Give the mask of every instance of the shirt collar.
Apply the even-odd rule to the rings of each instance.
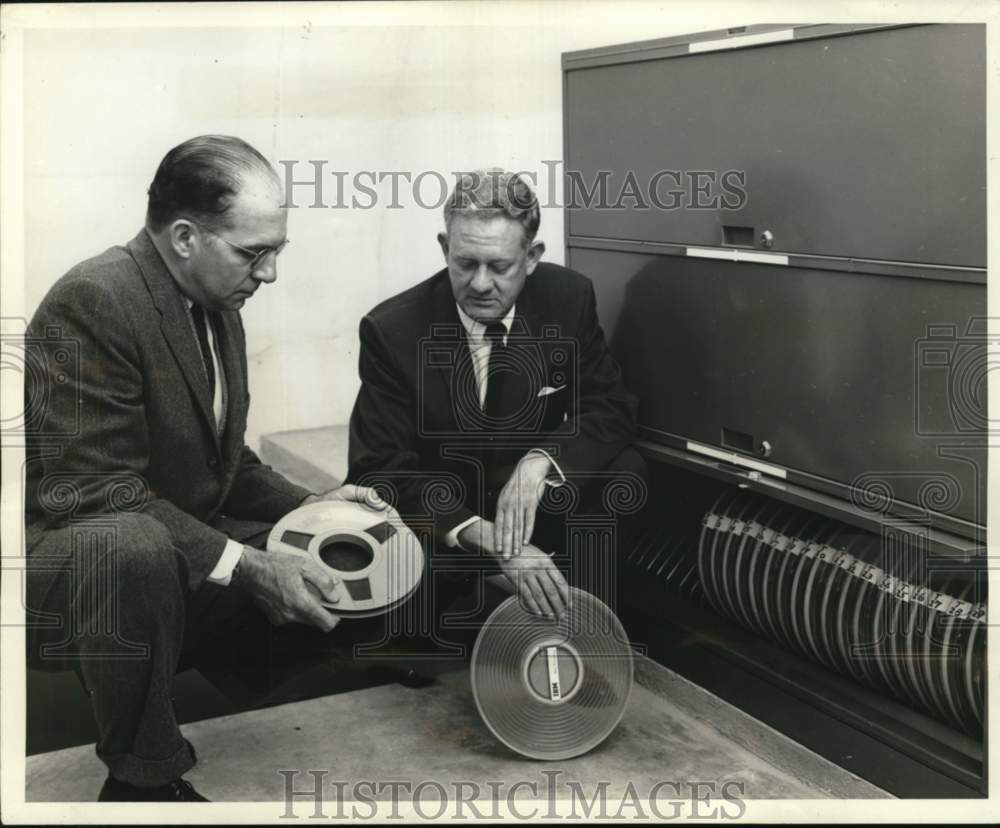
[[[477,347],[482,344],[486,327],[484,323],[473,319],[465,313],[461,307],[456,302],[456,307],[460,319],[467,333],[472,344]],[[504,338],[506,345],[506,336],[509,335],[511,327],[515,314],[515,304],[500,322],[504,327],[507,333]]]

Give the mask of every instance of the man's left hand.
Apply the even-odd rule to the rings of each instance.
[[[538,615],[553,618],[560,616],[569,604],[569,588],[564,576],[545,552],[526,542],[522,554],[513,559],[501,559],[499,565],[502,572],[514,586],[521,602],[528,611]]]
[[[545,454],[529,453],[518,463],[499,496],[494,524],[494,547],[500,554],[502,561],[520,554],[523,546],[530,543],[534,528],[536,511],[544,490],[544,483],[551,467],[551,462]]]
[[[346,501],[360,503],[375,511],[386,511],[392,514],[394,512],[386,501],[382,500],[375,488],[346,484],[318,495],[314,494],[309,495],[299,504],[300,506],[322,501]]]

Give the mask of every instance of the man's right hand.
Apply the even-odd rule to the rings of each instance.
[[[321,602],[336,603],[339,599],[335,589],[340,580],[326,572],[311,559],[290,554],[270,553],[246,545],[240,561],[235,585],[246,590],[262,608],[272,624],[277,625],[293,622],[307,624],[329,633],[337,624],[340,619],[323,606]]]

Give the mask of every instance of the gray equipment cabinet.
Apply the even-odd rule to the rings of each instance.
[[[846,641],[860,618],[872,617],[866,597],[858,599],[859,615],[835,608],[832,596],[870,595],[876,611],[932,621],[901,633],[911,649],[917,634],[928,642],[920,656],[905,664],[887,648],[866,664],[885,671],[882,691],[869,692],[831,673],[786,660],[779,647],[753,658],[762,641],[712,633],[709,661],[676,653],[692,671],[724,696],[729,670],[746,668],[746,678],[728,697],[740,705],[762,681],[755,716],[792,719],[791,699],[805,699],[836,723],[824,737],[809,713],[796,733],[839,762],[859,752],[843,724],[897,758],[870,763],[878,782],[902,795],[977,795],[985,791],[985,758],[982,751],[983,642],[987,633],[980,614],[973,625],[914,607],[908,587],[886,595],[824,565],[803,562],[793,586],[772,585],[754,566],[761,546],[727,541],[715,556],[705,550],[706,531],[717,545],[726,502],[892,551],[919,548],[921,572],[926,561],[978,574],[947,582],[972,608],[983,613],[986,587],[978,580],[985,550],[986,460],[989,441],[1000,447],[1000,420],[986,412],[986,376],[1000,364],[1000,342],[990,342],[986,331],[986,58],[984,25],[755,26],[563,54],[566,263],[594,280],[601,320],[631,390],[639,396],[640,447],[674,483],[652,490],[661,525],[645,535],[646,548],[621,556],[642,561],[632,603],[642,603],[663,638],[697,635],[696,612],[673,611],[670,595],[700,595],[696,567],[730,585],[720,592],[738,619],[773,620],[745,606],[772,588],[783,589],[792,621],[806,619],[800,649],[825,656],[832,642]],[[913,710],[929,709],[935,698],[967,702],[977,711],[964,732]],[[681,505],[703,483],[709,505],[692,529]],[[939,628],[965,661],[929,656]],[[657,583],[658,571],[689,572],[678,586]]]
[[[596,280],[603,323],[632,388],[641,389],[640,421],[647,441],[702,462],[701,445],[764,463],[762,477],[869,527],[888,511],[932,524],[941,543],[961,548],[980,539],[985,520],[986,230],[985,33],[978,24],[897,27],[761,27],[571,53],[564,55],[567,263]]]

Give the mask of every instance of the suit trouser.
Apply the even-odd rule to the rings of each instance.
[[[572,494],[554,489],[540,506],[532,543],[551,555],[571,585],[600,598],[611,610],[618,612],[620,600],[618,578],[619,560],[627,551],[634,534],[636,513],[644,503],[648,466],[635,449],[626,446],[605,468],[589,475],[577,475],[571,481]],[[342,622],[331,635],[304,628],[298,630],[299,640],[333,638],[350,642],[355,656],[374,658],[383,646],[389,653],[402,637],[427,646],[426,652],[462,654],[466,659],[471,652],[470,637],[481,622],[487,594],[483,579],[502,573],[497,560],[487,555],[470,560],[470,552],[445,549],[440,540],[428,557],[420,586],[403,606],[387,616]],[[456,613],[447,612],[457,598],[477,594],[481,603]]]
[[[634,540],[637,513],[645,503],[648,465],[635,449],[628,445],[601,471],[569,479],[577,489],[572,502],[557,489],[547,491],[537,514],[532,543],[550,554],[569,584],[592,594],[616,612],[620,601],[618,575],[620,561]]]
[[[616,612],[619,604],[618,573],[619,561],[635,538],[638,513],[645,503],[648,468],[644,459],[633,447],[627,446],[602,469],[590,473],[571,476],[566,487],[547,489],[537,511],[531,543],[549,554],[570,585],[594,595]],[[451,550],[438,559],[447,566],[448,557],[455,561],[456,571],[439,573],[434,605],[439,610],[447,606],[454,595],[473,591],[477,580],[502,572],[493,556],[481,556],[473,566],[468,563],[468,553]],[[459,576],[457,567],[463,565],[470,574]]]
[[[115,778],[134,785],[155,786],[177,779],[195,764],[191,749],[180,733],[172,701],[172,683],[181,655],[196,648],[214,627],[244,610],[251,600],[243,591],[206,582],[194,592],[188,588],[185,560],[160,522],[143,513],[122,513],[107,519],[87,521],[52,530],[28,529],[27,634],[29,665],[42,669],[75,669],[88,692],[98,730],[97,753]],[[217,526],[236,540],[260,546],[266,536],[267,524],[221,520]]]

